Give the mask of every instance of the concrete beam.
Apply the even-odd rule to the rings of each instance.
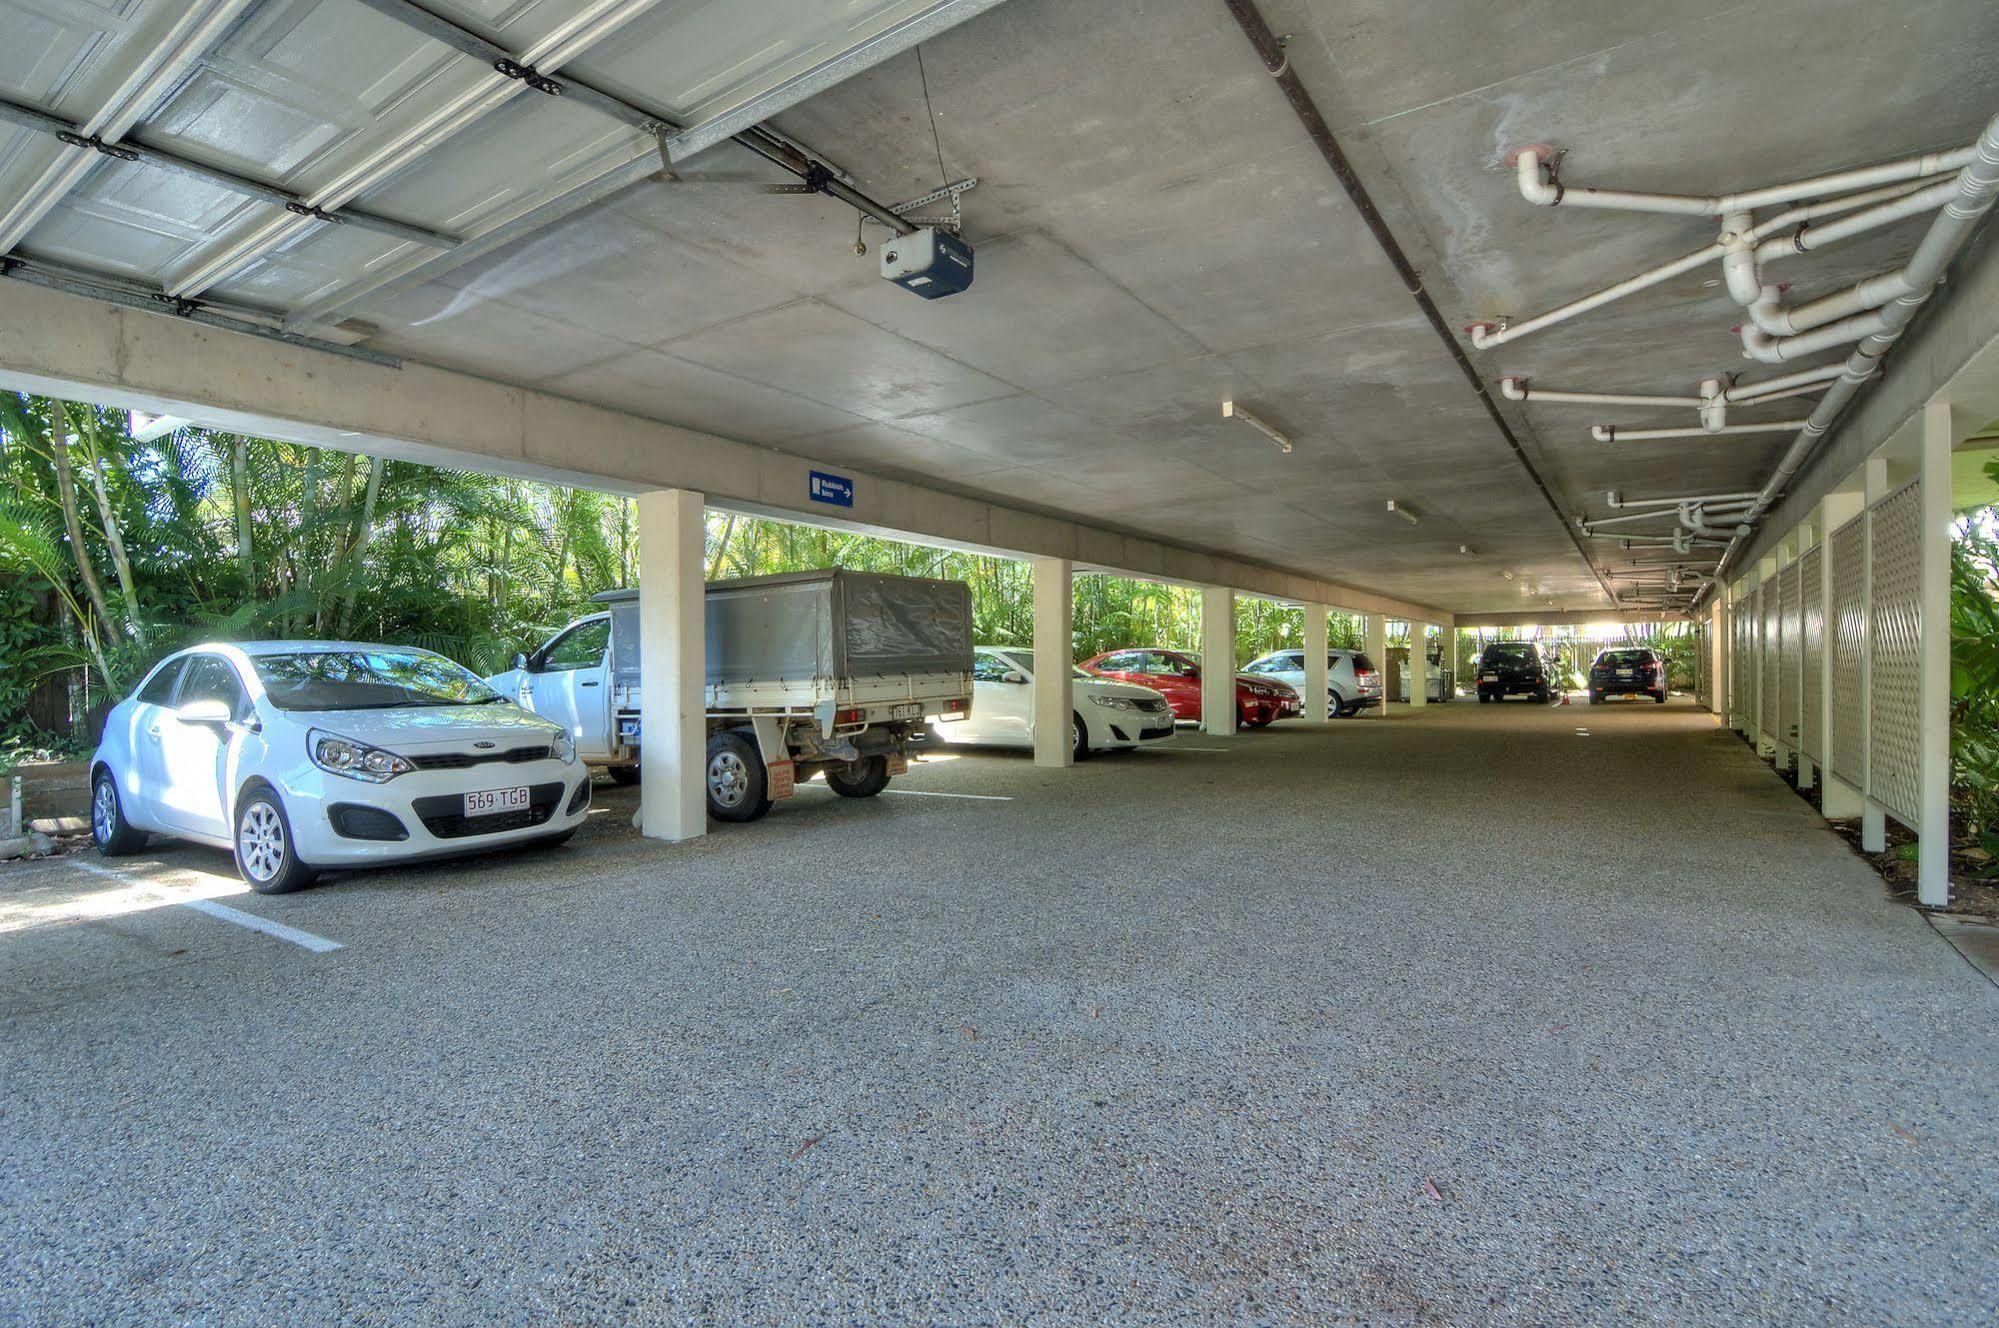
[[[1637,624],[1691,622],[1692,618],[1684,613],[1629,610],[1566,610],[1543,609],[1529,611],[1457,614],[1453,626],[1460,628],[1499,628],[1608,623]]]
[[[1191,584],[1218,585],[1283,599],[1333,603],[1359,610],[1450,621],[1452,614],[1293,571],[1255,564],[1114,529],[867,474],[848,468],[417,363],[388,367],[113,306],[20,283],[0,283],[0,387],[184,418],[207,427],[329,448],[505,474],[629,495],[671,488],[702,492],[710,506],[1010,557],[1072,558],[1086,569]],[[809,497],[809,472],[833,470],[854,481],[852,508],[828,507]]]

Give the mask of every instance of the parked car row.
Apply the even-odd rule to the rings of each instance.
[[[566,626],[508,670],[486,679],[431,651],[383,644],[288,641],[203,645],[168,656],[111,712],[92,766],[92,830],[101,852],[126,854],[155,834],[228,848],[251,887],[270,894],[300,888],[322,870],[569,839],[589,812],[593,766],[628,784],[639,779],[642,742],[637,594],[598,595],[605,608]],[[872,797],[907,768],[907,746],[920,735],[949,744],[1033,747],[1035,654],[1026,648],[971,645],[970,595],[964,583],[833,570],[712,583],[706,598],[707,811],[719,821],[753,821],[815,774],[844,797]],[[1183,650],[1131,646],[1072,664],[1069,740],[1076,757],[1158,742],[1203,716],[1202,661]],[[1293,649],[1261,656],[1232,677],[1236,724],[1251,730],[1303,713],[1304,653]],[[1476,677],[1482,702],[1522,693],[1549,700],[1555,672],[1533,642],[1500,642],[1482,651]],[[1606,650],[1591,669],[1591,695],[1666,695],[1664,663],[1655,651]],[[1326,714],[1350,715],[1381,700],[1382,678],[1363,652],[1329,650]]]

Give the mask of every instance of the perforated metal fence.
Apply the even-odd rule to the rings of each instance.
[[[1863,685],[1867,654],[1867,521],[1858,516],[1835,531],[1828,544],[1831,561],[1831,596],[1827,611],[1831,685],[1831,720],[1826,766],[1831,773],[1857,789],[1865,789],[1867,729],[1863,712]]]
[[[1807,758],[1822,765],[1824,761],[1824,726],[1823,722],[1826,619],[1823,582],[1825,551],[1823,543],[1807,551],[1798,563],[1800,578],[1800,665],[1802,673],[1800,735],[1799,748]]]
[[[1694,627],[1694,691],[1697,702],[1703,706],[1713,708],[1713,683],[1710,650],[1711,640],[1709,624],[1704,620]]]
[[[1868,795],[1907,825],[1916,822],[1920,804],[1920,606],[1921,484],[1917,480],[1882,498],[1869,509],[1870,583]]]
[[[1728,622],[1731,644],[1729,655],[1728,710],[1732,726],[1739,729],[1747,729],[1750,712],[1750,683],[1753,673],[1749,652],[1751,614],[1747,597],[1739,597],[1729,603]]]

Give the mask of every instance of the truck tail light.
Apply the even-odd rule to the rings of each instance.
[[[949,715],[965,714],[969,711],[970,703],[967,698],[953,698],[944,704],[943,713]]]
[[[864,711],[858,707],[837,711],[834,718],[836,725],[858,724],[864,721]]]

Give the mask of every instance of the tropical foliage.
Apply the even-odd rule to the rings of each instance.
[[[1957,814],[1968,831],[1975,834],[1995,865],[1999,865],[1999,518],[1992,508],[1960,521],[1952,549],[1952,740],[1953,788]],[[1987,469],[1999,481],[1999,462]]]

